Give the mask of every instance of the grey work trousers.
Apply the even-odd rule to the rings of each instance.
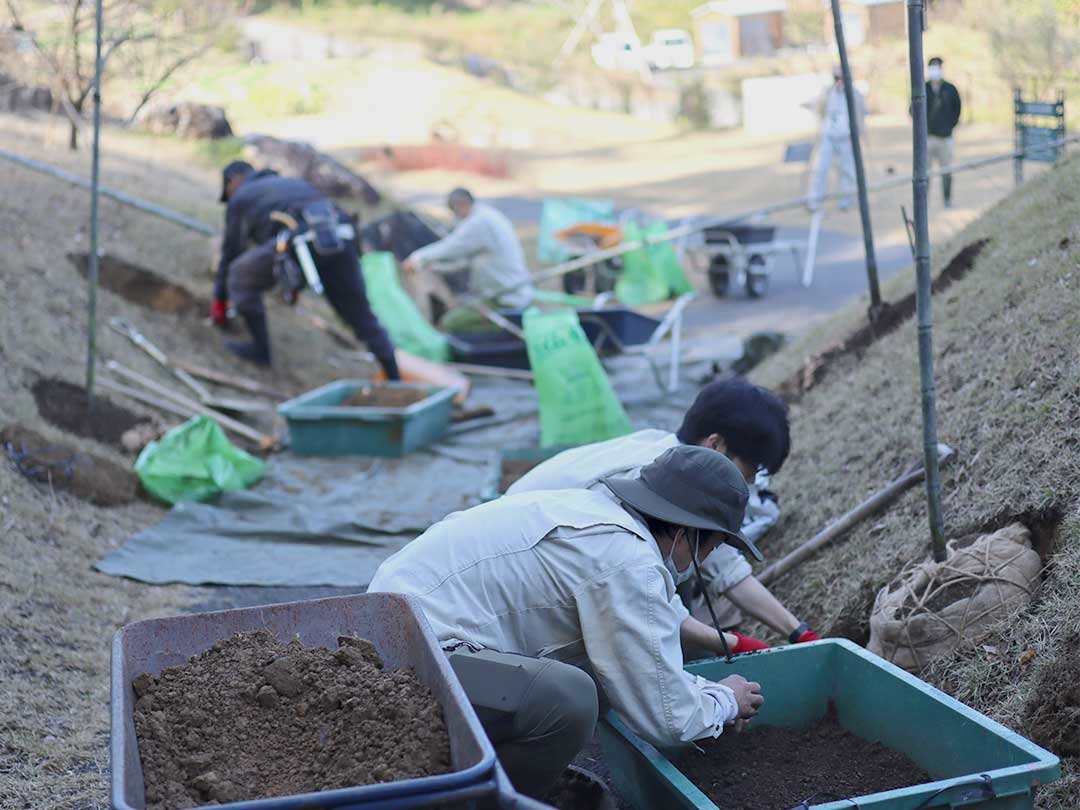
[[[591,738],[599,712],[597,690],[593,679],[582,669],[562,662],[488,650],[472,651],[464,647],[450,653],[449,660],[493,745],[499,760],[517,791],[541,799],[573,758]]]

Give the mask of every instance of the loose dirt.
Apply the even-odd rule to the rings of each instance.
[[[885,302],[876,322],[872,324],[868,323],[852,333],[846,338],[811,357],[793,374],[778,386],[779,395],[789,401],[796,401],[804,394],[822,381],[833,363],[850,354],[860,355],[870,345],[897,329],[916,313],[916,294],[912,292],[897,302]],[[976,259],[990,240],[979,239],[963,247],[932,282],[932,294],[939,294],[966,275],[974,268]]]
[[[1074,635],[1063,647],[1064,651],[1054,663],[1042,669],[1025,709],[1026,720],[1033,740],[1063,757],[1080,757],[1080,635]]]
[[[810,729],[796,729],[762,726],[740,734],[726,733],[716,740],[698,742],[706,754],[691,752],[677,762],[679,769],[718,805],[726,810],[788,810],[816,794],[824,794],[809,804],[823,804],[840,797],[855,797],[931,781],[931,777],[905,756],[878,743],[871,743],[845,730],[838,722],[834,707],[831,703],[825,717]]]
[[[86,391],[80,386],[55,378],[42,378],[33,384],[32,390],[39,412],[46,421],[70,433],[120,447],[124,433],[141,424],[149,421],[97,394],[94,398],[93,411],[89,413]]]
[[[45,484],[56,490],[65,490],[98,506],[114,506],[132,502],[138,493],[138,481],[133,473],[108,460],[79,451],[69,446],[51,442],[35,431],[16,425],[9,425],[0,430],[0,447],[21,474],[31,480]]]
[[[411,670],[384,672],[378,653],[368,641],[342,637],[337,650],[304,647],[296,640],[284,646],[264,630],[225,640],[181,666],[169,668],[157,676],[141,674],[132,683],[136,695],[135,724],[145,782],[148,810],[176,810],[204,804],[251,800],[371,784],[445,773],[451,769],[448,734],[439,703]]]
[[[100,286],[138,305],[147,307],[157,312],[172,314],[186,314],[192,311],[205,311],[209,304],[203,301],[184,287],[171,282],[151,271],[114,256],[100,257],[98,278]],[[69,258],[84,278],[88,275],[88,254],[71,254]]]
[[[406,388],[396,388],[381,386],[372,386],[358,389],[341,402],[341,407],[363,407],[404,408],[423,400],[428,396],[428,392]]]

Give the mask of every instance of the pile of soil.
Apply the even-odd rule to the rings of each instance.
[[[1080,635],[1075,635],[1062,646],[1063,652],[1055,662],[1042,670],[1025,708],[1026,721],[1030,730],[1030,736],[1036,742],[1062,756],[1080,757]]]
[[[120,447],[124,433],[141,424],[150,424],[148,420],[126,409],[95,393],[92,412],[88,408],[87,394],[83,387],[56,378],[41,378],[34,383],[31,389],[40,413],[47,422],[70,433]]]
[[[222,641],[184,665],[167,669],[157,676],[142,674],[132,682],[137,699],[134,718],[145,783],[147,810],[178,810],[204,804],[252,800],[372,784],[446,773],[451,770],[449,739],[440,704],[410,669],[384,673],[379,655],[369,641],[341,636],[338,649],[305,648],[296,640],[283,646],[268,631],[255,631]]]
[[[57,490],[65,490],[98,506],[114,506],[132,502],[138,493],[138,480],[132,472],[108,460],[79,451],[67,445],[53,443],[37,432],[18,425],[8,425],[0,430],[0,448],[21,474],[31,480],[43,483]]]
[[[414,404],[428,397],[428,392],[414,389],[379,386],[360,387],[340,403],[341,407],[368,407],[391,408],[404,408]]]
[[[810,804],[824,804],[839,797],[855,797],[932,781],[930,775],[901,754],[878,743],[871,743],[844,729],[837,719],[835,707],[830,703],[827,713],[814,727],[802,729],[761,726],[740,734],[725,733],[715,740],[697,741],[706,753],[691,752],[676,762],[679,769],[719,806],[729,810],[788,810],[816,794],[824,794]]]
[[[499,493],[505,493],[515,483],[533,469],[539,465],[542,461],[534,460],[512,460],[504,459],[501,464],[501,474],[499,486]]]

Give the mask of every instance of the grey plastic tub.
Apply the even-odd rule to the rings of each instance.
[[[321,808],[377,810],[430,806],[448,801],[464,802],[496,794],[495,753],[429,625],[411,598],[400,594],[373,593],[148,620],[127,625],[115,634],[112,646],[111,702],[111,797],[114,810],[145,810],[143,777],[133,722],[134,693],[130,681],[143,672],[156,674],[210,648],[216,642],[242,632],[266,629],[283,642],[298,638],[305,646],[335,648],[338,635],[355,635],[373,642],[388,670],[410,667],[441,703],[450,737],[452,772],[448,774],[322,792],[217,805],[223,810],[290,810]]]

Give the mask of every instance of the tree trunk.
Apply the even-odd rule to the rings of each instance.
[[[78,147],[78,128],[74,122],[69,122],[70,131],[69,132],[69,149],[72,151],[77,151]]]

